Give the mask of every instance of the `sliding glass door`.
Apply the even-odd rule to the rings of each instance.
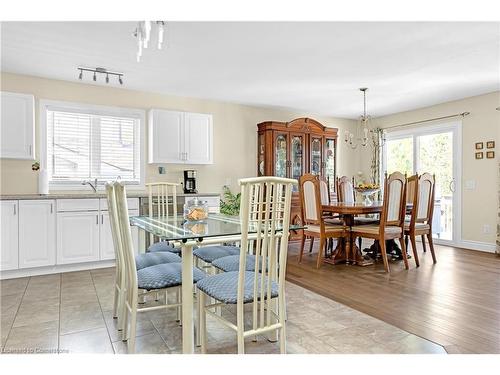
[[[417,172],[421,174],[427,172],[435,175],[436,179],[433,224],[433,233],[438,242],[449,243],[455,243],[459,241],[461,232],[460,213],[460,182],[459,174],[461,169],[460,147],[460,122],[440,124],[423,127],[407,128],[403,130],[387,131],[383,163],[384,171],[390,173],[394,171],[401,171],[409,176]]]

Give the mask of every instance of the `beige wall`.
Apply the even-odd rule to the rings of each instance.
[[[206,166],[166,165],[167,175],[158,175],[157,165],[146,165],[146,181],[177,181],[182,175],[182,170],[192,168],[198,171],[199,192],[220,192],[227,179],[230,179],[232,190],[237,189],[237,178],[256,176],[257,123],[268,120],[287,121],[299,117],[311,117],[330,127],[338,127],[340,135],[348,127],[354,126],[354,122],[350,120],[320,117],[307,113],[268,109],[208,100],[163,95],[109,87],[47,79],[6,73],[1,73],[1,90],[33,94],[36,99],[36,136],[39,140],[38,100],[47,99],[112,106],[116,106],[142,109],[159,108],[213,114],[214,132],[214,164]],[[37,173],[31,170],[31,161],[0,159],[0,194],[37,193]],[[356,171],[358,159],[356,152],[347,148],[343,143],[339,141],[338,158],[338,172],[350,175]],[[38,146],[35,154],[39,155],[40,148]]]
[[[462,148],[461,152],[462,162],[462,240],[481,242],[493,244],[495,240],[495,234],[497,210],[496,196],[498,188],[495,159],[475,160],[474,149],[475,142],[492,140],[496,140],[495,154],[499,161],[500,153],[500,112],[494,109],[500,105],[500,91],[492,93],[468,98],[411,111],[394,114],[376,119],[376,126],[385,127],[469,111],[470,115],[462,119]],[[360,159],[360,169],[369,176],[370,166],[366,151]],[[474,180],[476,184],[476,190],[465,190],[464,185],[465,180]],[[483,233],[484,224],[490,225],[491,233],[487,234]]]

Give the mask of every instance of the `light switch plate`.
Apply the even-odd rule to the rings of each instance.
[[[476,181],[474,180],[466,180],[465,183],[465,189],[468,190],[475,190],[476,186]]]

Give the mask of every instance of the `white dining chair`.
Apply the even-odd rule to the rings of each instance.
[[[197,285],[199,293],[201,349],[202,353],[206,353],[207,343],[206,315],[210,315],[226,326],[236,331],[238,347],[238,353],[244,353],[244,340],[248,337],[256,338],[257,335],[279,332],[280,352],[286,353],[286,331],[285,279],[289,232],[292,186],[297,184],[297,180],[274,177],[259,177],[240,180],[241,192],[241,206],[240,210],[241,228],[241,249],[247,249],[251,240],[254,245],[254,271],[247,271],[247,251],[240,251],[239,271],[230,271],[207,277],[199,281]],[[223,305],[236,305],[236,324],[219,315],[213,310]],[[245,330],[245,304],[252,304],[252,329]],[[206,306],[207,296],[216,300],[216,302]]]
[[[121,253],[122,267],[122,273],[124,281],[122,294],[123,340],[127,342],[128,353],[135,353],[135,344],[137,313],[162,309],[180,307],[180,303],[169,304],[167,299],[164,304],[140,307],[138,301],[139,292],[142,295],[174,289],[178,290],[182,284],[181,270],[182,266],[180,262],[164,263],[150,266],[137,270],[129,221],[128,211],[125,188],[122,184],[115,182],[110,192],[111,207],[117,207],[109,213],[115,216],[117,233],[120,239],[118,242]],[[197,283],[207,275],[194,266],[193,271],[193,283]]]
[[[109,214],[109,219],[115,256],[115,277],[114,288],[113,311],[113,318],[118,320],[119,331],[123,331],[123,294],[125,291],[125,277],[124,268],[125,262],[123,256],[123,248],[122,239],[119,232],[116,201],[115,197],[113,184],[108,183],[106,186],[107,199]],[[168,252],[161,252],[159,253],[148,253],[138,254],[134,256],[135,266],[136,270],[140,270],[147,267],[165,263],[180,263],[181,259],[178,255]]]

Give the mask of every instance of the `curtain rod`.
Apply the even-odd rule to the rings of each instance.
[[[389,127],[383,128],[381,129],[384,130],[389,129],[397,127],[403,127],[412,125],[417,124],[433,121],[451,118],[458,117],[462,117],[462,118],[467,116],[471,113],[469,112],[464,112],[460,113],[451,115],[433,118],[424,120],[407,123],[395,125]]]

